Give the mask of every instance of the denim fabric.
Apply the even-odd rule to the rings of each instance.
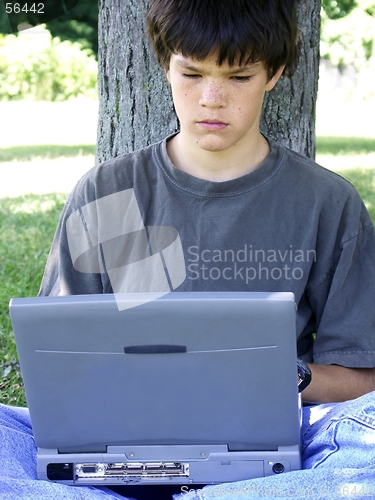
[[[270,477],[206,487],[199,491],[184,492],[179,495],[174,495],[175,500],[228,500],[241,499],[258,500],[266,498],[311,500],[340,498],[353,499],[375,499],[375,391],[357,399],[343,403],[307,407],[303,409],[302,441],[303,445],[302,452],[303,470]]]
[[[304,470],[283,475],[225,484],[206,487],[200,490],[174,495],[174,500],[263,500],[267,498],[277,500],[323,500],[344,498],[348,500],[361,499],[373,500],[375,496],[375,471],[371,469],[323,469]]]
[[[180,494],[174,495],[174,500],[228,500],[241,499],[258,500],[266,498],[281,499],[324,499],[335,498],[358,499],[375,499],[375,393],[371,393],[358,399],[344,403],[304,408],[302,433],[303,439],[303,470],[271,477],[211,486],[198,490],[189,491],[187,487],[183,488]],[[27,410],[0,405],[0,500],[14,500],[18,499],[39,500],[49,499],[58,500],[104,500],[124,498],[111,490],[87,487],[72,487],[36,480],[36,450]],[[148,500],[160,499],[157,494]]]
[[[61,500],[100,500],[124,498],[109,490],[89,487],[73,487],[51,483],[46,481],[37,481],[36,476],[36,449],[31,427],[28,410],[0,405],[0,500],[7,500],[42,500],[46,499]]]
[[[373,392],[355,400],[330,406],[326,405],[317,406],[306,412],[304,420],[302,439],[303,443],[303,465],[304,469],[327,468],[359,468],[364,467],[375,468],[375,393]]]

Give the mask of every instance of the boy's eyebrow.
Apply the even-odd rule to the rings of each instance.
[[[257,68],[260,64],[261,63],[257,62],[255,63],[250,63],[244,66],[236,67],[235,67],[229,71],[228,70],[228,74],[234,74],[243,73]],[[177,65],[184,69],[199,73],[204,72],[204,69],[195,66],[186,61],[177,59],[176,62]]]
[[[251,63],[244,66],[238,67],[233,70],[232,70],[228,73],[234,73],[239,74],[237,73],[242,73],[258,68],[260,65],[260,63],[256,62],[258,63]]]

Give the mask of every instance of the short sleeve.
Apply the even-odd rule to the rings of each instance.
[[[317,312],[317,329],[313,352],[314,363],[321,364],[336,364],[348,367],[359,367],[366,368],[375,367],[375,241],[373,224],[366,212],[364,221],[360,224],[357,234],[341,242],[339,246],[338,258],[335,266],[322,284],[310,295],[310,300]]]
[[[77,185],[70,196],[65,206],[59,221],[52,244],[45,268],[39,293],[40,296],[51,296],[108,293],[112,291],[105,273],[95,272],[83,272],[78,270],[74,267],[71,249],[69,245],[67,231],[67,223],[70,217],[75,213],[79,213],[79,208],[89,202],[92,197],[89,192],[89,183],[82,179]]]

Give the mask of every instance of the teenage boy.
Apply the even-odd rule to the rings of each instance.
[[[41,289],[41,295],[116,292],[120,279],[106,273],[84,273],[73,263],[68,241],[67,221],[71,215],[98,199],[109,203],[111,194],[123,192],[133,192],[145,227],[172,227],[178,232],[184,254],[186,277],[176,291],[221,290],[293,291],[298,305],[297,337],[298,354],[311,364],[312,382],[302,395],[310,402],[342,401],[363,395],[375,389],[375,246],[373,225],[356,191],[348,182],[312,162],[264,137],[258,130],[264,94],[275,86],[284,69],[290,68],[295,62],[297,33],[294,1],[195,1],[155,0],[150,3],[148,19],[150,36],[159,61],[165,70],[180,123],[179,133],[143,150],[109,161],[88,173],[78,184],[66,205],[52,248]],[[127,263],[128,251],[124,246],[123,259],[117,261],[116,270]],[[122,205],[123,219],[135,219],[133,212]],[[100,218],[102,226],[110,223],[112,215]],[[120,291],[130,291],[125,284]]]
[[[318,402],[343,401],[363,395],[375,389],[375,309],[375,243],[373,225],[355,189],[340,177],[266,138],[258,130],[264,94],[275,86],[283,71],[295,64],[297,36],[295,2],[291,0],[151,0],[148,18],[149,33],[158,58],[165,70],[181,127],[178,133],[157,144],[107,162],[91,171],[80,180],[66,204],[54,240],[40,291],[41,295],[88,294],[127,291],[162,291],[158,266],[151,266],[146,276],[133,271],[141,261],[153,262],[164,247],[173,248],[172,257],[165,251],[163,265],[169,272],[168,289],[179,291],[223,290],[293,291],[298,305],[297,324],[297,352],[310,364],[313,381],[303,394],[306,400]],[[312,478],[318,495],[328,486],[337,493],[343,467],[352,467],[346,474],[347,481],[364,481],[372,472],[362,470],[375,456],[372,444],[375,438],[372,395],[351,402],[305,410],[303,463],[310,470],[247,482],[244,491],[251,492],[251,498],[263,498],[267,488],[277,488],[277,497],[289,498],[291,489],[311,486]],[[26,415],[17,418],[12,410],[3,407],[0,415],[7,457],[14,448],[13,460],[32,470],[34,453]],[[76,489],[48,485],[55,498],[76,498]],[[27,485],[40,493],[46,485],[31,480],[30,473],[25,484],[13,480],[13,492]],[[220,489],[216,494],[230,498],[238,496],[239,490],[233,486]],[[86,499],[111,494],[82,488]],[[30,459],[14,458],[21,447],[27,447]],[[165,228],[161,238],[154,237],[155,228]],[[208,488],[205,498],[215,497],[215,488]],[[154,252],[144,249],[150,242]],[[331,472],[339,467],[340,476]]]

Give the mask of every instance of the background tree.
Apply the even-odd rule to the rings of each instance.
[[[99,0],[99,30],[98,34],[99,46],[99,117],[97,151],[97,158],[99,162],[142,147],[162,138],[178,129],[178,121],[173,109],[173,104],[164,73],[158,66],[149,46],[145,34],[145,20],[148,0]],[[284,76],[272,92],[267,95],[261,127],[262,131],[268,136],[276,139],[295,150],[312,157],[315,155],[315,108],[317,93],[319,54],[320,0],[299,0],[298,19],[300,34],[301,55],[297,69],[292,76]]]
[[[300,34],[300,56],[297,67],[292,75],[284,75],[279,81],[273,91],[267,94],[264,103],[261,130],[267,136],[273,138],[286,146],[311,158],[315,158],[315,115],[318,85],[319,67],[320,14],[321,5],[319,0],[299,0],[298,5],[298,26]]]

